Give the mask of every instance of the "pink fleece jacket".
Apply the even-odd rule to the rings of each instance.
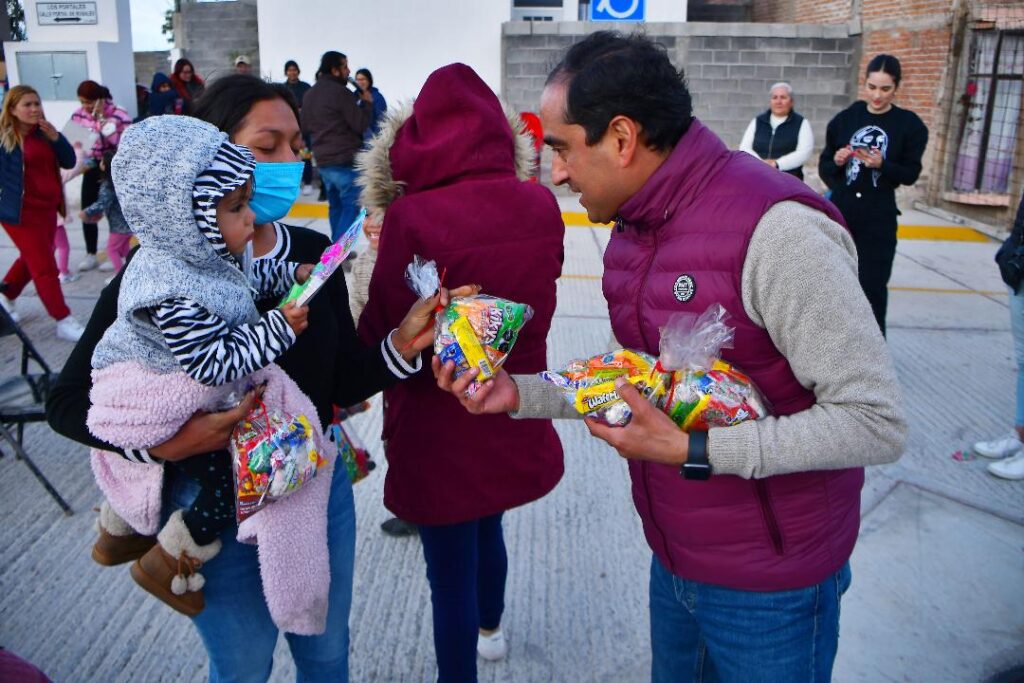
[[[325,631],[330,577],[327,544],[327,508],[335,454],[323,433],[314,406],[298,387],[276,364],[254,374],[255,382],[267,381],[263,399],[268,408],[279,409],[293,415],[305,415],[312,425],[320,451],[328,461],[315,478],[294,494],[270,505],[239,524],[238,541],[257,544],[264,592],[272,619],[281,630],[302,635],[315,635]],[[158,374],[133,360],[93,371],[92,405],[86,422],[91,432],[102,440],[125,448],[146,449],[170,438],[190,416],[210,403],[218,389],[204,386],[182,373]],[[115,453],[94,449],[91,457],[94,476],[113,509],[141,534],[154,535],[160,525],[163,466],[134,463]]]

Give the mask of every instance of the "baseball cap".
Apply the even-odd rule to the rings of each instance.
[[[234,65],[243,64],[251,65],[250,58],[246,55],[239,55],[234,61]]]

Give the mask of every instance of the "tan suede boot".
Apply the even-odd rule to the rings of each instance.
[[[104,566],[114,566],[136,560],[141,557],[156,544],[156,537],[137,534],[111,507],[105,500],[101,505],[96,525],[99,535],[92,549],[91,555],[95,562]]]
[[[207,545],[196,545],[183,521],[181,510],[173,513],[165,526],[157,536],[158,543],[131,566],[131,577],[144,589],[177,611],[191,617],[198,615],[205,605],[202,589],[206,580],[198,571],[202,564],[214,558],[222,546],[219,539]]]

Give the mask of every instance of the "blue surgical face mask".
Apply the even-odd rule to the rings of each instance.
[[[253,193],[249,201],[249,206],[255,214],[255,224],[259,225],[279,220],[286,215],[299,196],[304,162],[286,162],[282,163],[258,162],[255,164]]]

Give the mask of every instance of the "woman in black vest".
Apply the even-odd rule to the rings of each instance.
[[[739,149],[761,159],[770,165],[803,180],[802,166],[810,158],[814,144],[813,134],[809,122],[793,110],[792,87],[787,83],[780,82],[773,85],[770,90],[770,107],[751,121],[744,134]]]
[[[871,59],[867,67],[864,87],[866,99],[857,101],[835,116],[828,125],[826,139],[819,161],[819,176],[832,190],[831,199],[843,214],[857,247],[859,279],[883,334],[886,332],[887,286],[891,273],[897,244],[897,210],[895,190],[898,185],[914,185],[922,170],[921,160],[928,140],[928,129],[916,114],[893,104],[901,79],[901,64],[895,56],[880,54]]]

